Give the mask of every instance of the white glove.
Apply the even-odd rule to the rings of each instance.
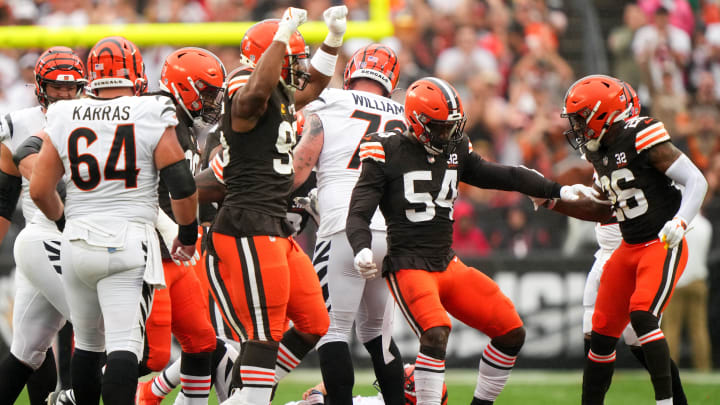
[[[310,214],[317,224],[321,223],[318,210],[318,205],[317,188],[311,189],[306,197],[295,197],[294,202],[297,206],[305,210],[309,214]]]
[[[681,216],[676,216],[671,220],[666,222],[662,229],[658,234],[660,241],[664,243],[666,249],[670,248],[670,249],[674,248],[682,241],[687,229],[687,223]]]
[[[363,278],[367,279],[371,279],[377,276],[378,271],[375,263],[373,259],[373,252],[368,248],[364,248],[355,256],[354,261],[354,266],[356,270],[360,273]]]
[[[285,11],[279,23],[278,29],[273,39],[275,41],[279,41],[288,44],[290,36],[295,32],[300,25],[307,21],[307,11],[304,9],[289,7]]]
[[[567,202],[576,201],[582,198],[588,198],[597,203],[605,205],[611,205],[610,201],[601,199],[601,195],[599,191],[592,187],[586,186],[582,184],[576,184],[569,186],[562,186],[560,190],[560,199]]]
[[[337,48],[341,46],[343,42],[343,37],[347,27],[347,21],[348,9],[344,4],[340,6],[334,6],[325,10],[323,14],[324,21],[328,28],[328,33],[324,41],[326,45]]]

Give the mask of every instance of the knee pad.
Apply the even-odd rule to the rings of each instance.
[[[27,350],[29,351],[20,350],[16,345],[14,340],[10,351],[14,357],[18,359],[21,362],[30,367],[33,371],[38,369],[43,363],[45,359],[46,355],[46,351],[38,350]]]
[[[642,336],[646,334],[659,328],[659,319],[649,312],[645,311],[634,311],[630,313],[630,318],[632,326],[638,336]]]

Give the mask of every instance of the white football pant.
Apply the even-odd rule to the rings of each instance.
[[[14,257],[16,264],[16,289],[13,313],[13,337],[10,351],[16,358],[29,366],[34,370],[40,367],[57,333],[69,318],[70,313],[60,275],[60,257],[61,233],[52,225],[29,223],[17,236],[14,246]]]
[[[385,280],[380,275],[382,265],[387,249],[385,232],[372,231],[372,248],[374,259],[378,269],[378,276],[370,280],[364,279],[353,267],[354,255],[344,230],[325,238],[318,238],[315,247],[313,263],[320,280],[326,304],[329,308],[330,324],[328,332],[318,341],[317,348],[329,342],[344,342],[349,343],[353,322],[356,321],[356,334],[361,342],[365,343],[381,335],[385,308],[390,295]]]
[[[75,333],[75,343],[77,348],[88,351],[99,352],[129,351],[136,354],[139,362],[142,358],[145,322],[151,309],[153,288],[143,282],[148,245],[144,225],[139,223],[129,222],[122,247],[110,248],[90,245],[85,239],[68,240],[68,224],[62,239],[61,258],[63,273],[63,280],[71,312],[71,318]]]

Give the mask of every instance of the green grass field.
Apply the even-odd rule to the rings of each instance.
[[[497,405],[577,405],[580,401],[582,374],[576,371],[564,372],[537,370],[533,371],[517,370],[513,373],[507,386],[496,402]],[[647,373],[638,371],[621,371],[616,372],[606,400],[607,405],[651,405],[655,404],[651,385]],[[720,405],[720,373],[704,374],[683,371],[681,376],[690,405]],[[299,400],[304,391],[319,381],[319,370],[296,370],[281,383],[273,404],[284,404],[290,401]],[[469,404],[475,386],[476,372],[472,370],[454,371],[447,371],[446,378],[449,394],[449,404]],[[356,387],[355,394],[372,396],[377,393],[371,385],[373,378],[370,372],[359,372],[356,376]],[[17,404],[30,404],[24,392]],[[218,404],[212,393],[209,404],[213,405]],[[173,394],[162,403],[172,404]]]

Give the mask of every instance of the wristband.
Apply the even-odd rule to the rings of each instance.
[[[330,77],[334,76],[336,63],[339,56],[330,54],[320,48],[316,51],[311,60],[311,66],[316,70],[322,74]]]
[[[197,240],[198,232],[197,223],[197,219],[194,219],[192,223],[185,225],[178,225],[178,239],[180,243],[186,246],[193,245]]]

